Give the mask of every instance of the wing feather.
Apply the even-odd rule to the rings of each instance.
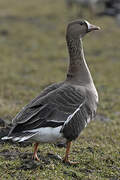
[[[31,103],[26,106],[16,117],[14,120],[15,124],[9,135],[23,132],[29,130],[35,129],[43,127],[56,127],[64,124],[65,121],[67,121],[68,117],[76,111],[76,109],[82,105],[78,113],[75,113],[74,117],[71,118],[70,122],[65,124],[63,130],[63,134],[70,139],[71,137],[69,134],[66,134],[66,127],[68,132],[72,130],[74,133],[72,136],[72,140],[73,139],[78,135],[85,125],[87,121],[88,117],[90,117],[92,113],[91,108],[90,110],[89,105],[86,104],[86,98],[85,94],[71,85],[65,85],[63,84],[57,88],[52,91],[50,91],[44,96],[40,96],[36,98],[36,102],[35,100]],[[77,129],[76,133],[75,129]],[[75,124],[76,121],[76,126]]]

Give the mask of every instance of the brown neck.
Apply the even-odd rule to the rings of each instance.
[[[67,36],[66,38],[69,54],[70,58],[70,62],[67,75],[67,80],[74,81],[78,83],[88,83],[92,82],[92,78],[89,70],[85,60],[84,55],[82,44],[82,40],[78,38],[72,38]]]

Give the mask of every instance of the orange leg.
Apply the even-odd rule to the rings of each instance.
[[[66,152],[65,156],[63,160],[64,163],[69,163],[69,162],[68,158],[70,149],[71,143],[72,142],[68,142],[67,145]]]
[[[39,143],[35,143],[34,148],[33,159],[39,161],[40,161],[40,160],[37,155],[38,147]]]
[[[78,162],[73,162],[68,160],[68,158],[70,150],[71,142],[68,142],[67,145],[66,152],[65,156],[63,160],[63,163],[65,163],[73,165],[78,164]]]

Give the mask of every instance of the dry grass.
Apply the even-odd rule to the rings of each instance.
[[[40,163],[35,163],[31,164],[31,154],[32,148],[30,145],[26,147],[22,147],[18,145],[12,145],[8,143],[0,144],[0,174],[1,180],[12,179],[33,180],[46,179],[69,180],[73,179],[86,180],[97,180],[120,179],[120,120],[120,85],[119,81],[120,77],[120,53],[119,49],[120,41],[120,30],[113,19],[107,18],[90,18],[86,15],[87,20],[98,25],[103,28],[100,32],[92,33],[86,36],[84,40],[85,55],[91,70],[95,83],[99,92],[100,100],[98,111],[108,117],[112,121],[106,122],[94,121],[85,129],[78,140],[73,145],[70,158],[80,162],[77,166],[67,166],[61,163],[61,161],[53,159],[46,155],[48,151],[64,157],[65,150],[48,144],[40,145],[39,149],[40,149],[39,155],[41,159]],[[58,1],[54,0],[28,0],[30,1],[24,0],[19,1],[15,0],[7,0],[3,1],[0,1],[0,118],[12,119],[21,108],[23,106],[40,93],[41,90],[46,86],[54,82],[62,81],[65,77],[66,70],[68,61],[68,57],[65,39],[65,29],[67,24],[71,19],[75,19],[75,13],[67,10],[63,0]]]

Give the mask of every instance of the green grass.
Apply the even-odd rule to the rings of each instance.
[[[100,96],[100,101],[98,109],[98,112],[110,118],[110,122],[101,122],[97,120],[90,123],[88,127],[82,132],[78,140],[74,142],[71,151],[70,159],[80,162],[75,166],[68,166],[61,163],[61,161],[50,158],[47,155],[48,152],[58,154],[63,157],[65,153],[65,148],[59,149],[53,145],[45,144],[39,146],[39,156],[42,157],[39,164],[35,163],[34,169],[30,168],[26,170],[24,166],[31,157],[32,148],[30,145],[26,147],[21,147],[16,145],[12,145],[8,143],[0,144],[0,152],[7,152],[12,154],[12,156],[8,157],[0,155],[0,174],[1,180],[7,180],[5,179],[16,180],[20,179],[25,180],[29,179],[32,180],[50,179],[63,180],[79,179],[77,180],[107,180],[120,179],[120,94],[120,52],[119,48],[120,44],[120,30],[114,19],[107,18],[89,17],[89,13],[86,12],[86,19],[92,23],[98,25],[102,28],[101,31],[89,34],[85,37],[84,42],[85,55]],[[4,119],[11,119],[20,111],[23,106],[40,93],[43,88],[52,83],[61,81],[65,78],[68,61],[68,56],[65,39],[65,29],[67,24],[71,19],[75,19],[75,12],[67,10],[63,0],[58,1],[54,0],[28,0],[23,0],[19,1],[15,0],[7,0],[3,1],[0,1],[0,117]],[[24,154],[28,157],[23,159]],[[5,36],[3,32],[6,32]]]

